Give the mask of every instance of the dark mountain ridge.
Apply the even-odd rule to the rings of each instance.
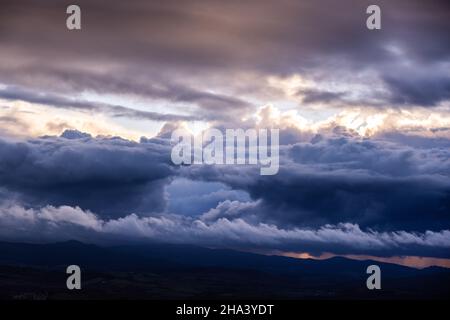
[[[1,270],[0,285],[4,295],[10,297],[29,288],[42,290],[52,298],[73,297],[65,287],[65,268],[69,265],[75,264],[80,266],[83,272],[84,290],[75,294],[84,298],[92,297],[103,298],[186,298],[194,298],[198,297],[217,298],[224,296],[235,298],[247,297],[284,298],[371,298],[381,297],[400,298],[439,296],[449,297],[450,270],[443,268],[433,267],[420,270],[398,265],[373,261],[360,261],[337,257],[324,260],[298,259],[280,256],[270,256],[224,249],[211,249],[188,245],[156,244],[139,244],[116,246],[101,246],[72,241],[58,243],[36,244],[0,242],[0,262]],[[372,264],[380,266],[382,274],[382,291],[372,292],[366,288],[366,267]],[[49,279],[43,283],[41,279]]]

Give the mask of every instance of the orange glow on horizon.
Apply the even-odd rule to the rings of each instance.
[[[395,264],[421,269],[433,266],[443,267],[446,268],[450,268],[450,259],[442,258],[427,257],[413,256],[403,256],[381,257],[374,256],[368,255],[356,255],[352,254],[344,255],[338,255],[331,253],[323,253],[319,256],[315,256],[305,252],[298,253],[296,252],[281,252],[276,253],[283,256],[301,259],[308,259],[323,260],[328,259],[334,257],[342,257],[354,260],[364,261],[365,260],[372,260],[380,262],[390,263]]]

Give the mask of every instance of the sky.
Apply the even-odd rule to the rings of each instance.
[[[366,29],[366,9],[373,1],[333,0],[159,1],[76,0],[81,9],[82,29],[69,31],[66,27],[66,7],[73,2],[52,0],[2,0],[0,14],[0,240],[42,242],[73,239],[96,243],[120,243],[134,241],[163,241],[307,257],[340,255],[350,257],[377,257],[381,261],[393,261],[421,267],[428,263],[450,266],[450,18],[449,1],[375,1],[381,9],[382,30]],[[275,176],[261,176],[254,166],[174,165],[171,161],[171,131],[185,127],[196,135],[208,128],[276,128],[280,130],[280,170]]]

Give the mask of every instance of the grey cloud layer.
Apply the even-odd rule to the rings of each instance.
[[[260,200],[254,212],[258,212],[258,219],[284,226],[318,226],[328,223],[335,224],[344,221],[356,222],[363,227],[374,227],[387,230],[402,228],[413,230],[437,229],[450,226],[450,155],[447,147],[430,147],[426,149],[416,149],[381,140],[377,141],[364,140],[346,137],[324,138],[320,141],[296,143],[282,147],[280,172],[272,177],[259,176],[253,168],[207,167],[193,167],[183,169],[183,174],[193,179],[204,179],[208,181],[219,181],[233,188],[246,191],[253,199]],[[238,217],[253,217],[252,213],[238,213]]]
[[[449,67],[450,49],[447,39],[449,31],[448,17],[450,9],[447,1],[378,1],[382,8],[383,30],[372,33],[365,28],[365,10],[371,2],[348,0],[336,2],[331,0],[309,1],[191,1],[133,1],[132,5],[117,1],[78,1],[83,10],[83,31],[69,33],[61,22],[65,16],[64,3],[55,0],[37,4],[34,0],[2,1],[0,44],[0,78],[2,82],[37,87],[46,90],[54,89],[71,91],[90,90],[101,92],[129,93],[177,102],[194,103],[207,115],[213,108],[219,118],[226,117],[228,109],[238,110],[250,108],[252,104],[235,96],[239,80],[231,75],[248,70],[258,75],[253,81],[258,81],[268,75],[286,75],[297,73],[319,81],[332,79],[335,74],[345,75],[362,74],[358,81],[369,89],[374,85],[363,75],[370,71],[385,85],[386,95],[378,97],[378,104],[434,106],[449,99]],[[341,92],[332,90],[325,94],[307,94],[305,102],[338,100],[343,98]],[[353,103],[365,104],[373,103],[373,97],[358,97]],[[209,79],[215,76],[222,79],[220,88],[212,88]],[[204,76],[203,81],[192,81],[198,75]],[[417,69],[425,71],[418,74]]]
[[[175,170],[170,163],[170,147],[167,142],[156,139],[146,141],[142,143],[136,143],[118,138],[92,138],[68,131],[60,138],[53,137],[41,138],[26,141],[0,140],[0,175],[1,185],[5,187],[24,203],[34,206],[52,204],[56,205],[69,204],[91,209],[106,216],[113,216],[125,212],[145,213],[151,209],[164,211],[165,203],[164,186]]]
[[[187,243],[214,246],[272,250],[293,250],[320,253],[327,249],[337,253],[358,253],[384,255],[401,254],[418,254],[447,257],[450,246],[450,230],[443,230],[438,232],[410,233],[403,231],[390,232],[362,231],[358,225],[352,224],[326,225],[316,229],[303,229],[299,228],[285,229],[272,225],[261,223],[252,224],[240,219],[230,219],[222,218],[211,222],[180,216],[170,215],[154,217],[139,217],[133,214],[114,220],[102,220],[91,212],[67,206],[57,207],[47,206],[39,210],[28,209],[16,205],[7,207],[0,207],[0,224],[1,238],[8,239],[35,241],[43,241],[76,239],[100,242],[112,237],[131,240],[155,240],[174,243]]]
[[[139,144],[117,138],[95,138],[73,131],[66,131],[62,137],[47,137],[22,141],[0,139],[0,171],[1,185],[10,195],[2,199],[18,199],[29,206],[62,205],[79,206],[106,217],[115,217],[133,213],[144,215],[165,212],[167,207],[166,185],[179,176],[193,180],[219,182],[230,187],[234,191],[243,191],[255,202],[244,207],[240,205],[236,208],[226,201],[208,213],[199,201],[186,203],[194,216],[204,214],[205,219],[240,218],[253,223],[265,222],[284,227],[317,227],[328,223],[335,224],[346,222],[356,223],[362,227],[383,230],[437,230],[450,227],[450,161],[449,149],[440,145],[417,149],[384,140],[369,140],[351,137],[315,138],[310,142],[299,142],[281,147],[280,173],[271,177],[259,176],[259,168],[251,166],[197,166],[177,167],[172,165],[170,158],[171,142],[165,138],[143,139]],[[177,208],[184,205],[175,201]]]
[[[0,233],[4,238],[63,239],[70,237],[99,241],[118,241],[128,239],[134,235],[149,239],[186,242],[215,246],[296,250],[315,252],[397,254],[419,254],[444,256],[448,249],[448,232],[450,224],[450,162],[449,149],[438,144],[416,149],[384,140],[369,140],[351,137],[316,137],[310,142],[282,144],[279,174],[269,177],[259,176],[259,168],[251,166],[172,166],[170,159],[171,143],[162,135],[152,139],[143,139],[138,143],[116,138],[95,138],[77,131],[67,131],[60,137],[47,137],[25,140],[0,139]],[[192,193],[212,199],[208,208],[203,201],[190,201],[189,193],[176,199],[173,208],[190,207],[184,214],[169,212],[168,184],[179,178],[218,183],[230,187],[229,191],[218,188],[224,195],[208,193],[208,186],[191,185],[198,190]],[[182,188],[190,188],[189,180],[178,181],[177,194],[182,193]],[[226,200],[231,194],[237,200]]]
[[[84,28],[79,32],[68,32],[64,24],[66,3],[59,1],[5,0],[0,5],[0,97],[7,100],[17,100],[120,117],[168,122],[162,135],[136,143],[117,138],[92,137],[71,130],[60,137],[46,137],[24,140],[0,139],[0,234],[12,239],[24,236],[65,238],[97,239],[99,233],[110,239],[140,235],[152,239],[172,239],[200,244],[299,250],[363,253],[374,252],[443,255],[448,251],[450,220],[450,142],[446,139],[414,138],[401,132],[390,132],[373,139],[361,139],[336,127],[330,135],[311,136],[292,128],[281,132],[281,167],[278,176],[260,177],[259,168],[244,166],[194,166],[179,168],[171,164],[168,136],[179,120],[218,120],[217,126],[226,127],[252,113],[254,106],[287,98],[264,93],[284,88],[268,88],[268,77],[282,78],[296,73],[314,85],[299,90],[294,98],[306,104],[323,104],[334,107],[354,105],[448,108],[450,82],[449,1],[377,1],[382,9],[382,30],[373,32],[365,28],[365,10],[371,1],[230,0],[132,1],[80,0]],[[185,215],[170,213],[168,185],[178,178],[219,183],[229,188],[224,194],[211,196],[210,202],[187,201]],[[127,106],[85,101],[78,98],[81,92],[122,95],[148,102],[148,110],[135,110]],[[2,117],[0,123],[20,121],[12,117]],[[174,108],[160,114],[161,104]],[[173,208],[182,211],[181,197]],[[151,108],[158,102],[158,113]],[[183,108],[183,115],[175,113]]]
[[[70,99],[54,94],[40,94],[15,87],[8,87],[4,89],[0,89],[0,98],[13,101],[17,100],[26,102],[46,105],[58,108],[76,109],[83,111],[94,111],[109,114],[115,117],[126,117],[130,118],[151,120],[158,121],[187,121],[204,120],[200,117],[179,115],[171,114],[166,114],[148,111],[142,111],[118,105],[111,105],[103,103],[92,102],[76,99]]]

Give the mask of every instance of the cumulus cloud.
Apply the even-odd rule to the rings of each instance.
[[[0,139],[0,175],[1,185],[21,199],[25,203],[33,206],[50,204],[55,205],[76,205],[107,215],[122,214],[125,209],[143,214],[150,209],[163,211],[166,205],[164,187],[176,170],[170,163],[170,144],[166,141],[151,138],[139,143],[117,138],[95,138],[68,130],[60,137],[45,137],[27,140]]]
[[[449,149],[440,143],[412,147],[398,141],[375,138],[370,139],[340,133],[311,135],[309,140],[292,136],[293,142],[280,144],[280,172],[274,176],[260,176],[258,167],[251,166],[216,166],[196,165],[176,167],[170,161],[171,144],[164,131],[153,139],[142,138],[139,143],[118,138],[96,137],[74,130],[65,132],[59,137],[43,137],[32,139],[0,138],[0,235],[5,239],[38,241],[76,238],[85,241],[126,241],[136,237],[150,240],[184,242],[202,245],[309,252],[322,252],[387,255],[392,254],[419,254],[444,256],[448,249],[450,218]]]
[[[450,167],[448,148],[439,146],[430,146],[425,149],[418,149],[383,140],[373,140],[344,136],[338,137],[324,137],[281,147],[280,171],[276,176],[268,177],[258,175],[254,167],[199,167],[194,166],[183,168],[182,174],[188,177],[208,181],[219,181],[234,189],[246,191],[252,199],[259,201],[256,211],[259,219],[282,226],[318,226],[328,223],[336,224],[343,221],[350,221],[365,227],[375,227],[386,230],[395,230],[399,228],[414,230],[438,229],[442,226],[450,226],[450,185],[449,181]]]
[[[280,137],[282,144],[292,144],[302,141],[309,141],[315,136],[349,136],[370,138],[388,136],[394,134],[401,134],[406,135],[413,139],[423,137],[430,138],[428,142],[437,141],[442,138],[450,139],[450,131],[446,129],[450,127],[450,112],[445,108],[438,110],[431,111],[423,108],[379,110],[375,108],[347,108],[323,120],[313,121],[306,119],[299,111],[291,110],[281,112],[279,108],[271,105],[267,105],[258,109],[256,124],[261,127],[281,128]]]
[[[433,144],[419,148],[381,139],[367,139],[349,135],[314,135],[310,140],[290,144],[282,143],[280,151],[280,170],[277,175],[269,177],[260,176],[256,166],[211,166],[195,165],[184,167],[174,166],[170,159],[171,144],[164,135],[151,139],[143,139],[138,143],[116,138],[93,137],[74,131],[67,131],[60,137],[47,137],[25,140],[0,139],[0,171],[1,185],[8,194],[0,199],[14,198],[31,207],[50,205],[57,206],[65,205],[78,206],[109,218],[135,213],[140,215],[171,211],[189,216],[202,216],[206,219],[243,217],[246,221],[270,223],[283,227],[316,227],[329,223],[352,222],[364,227],[372,227],[382,230],[437,230],[450,224],[450,186],[449,181],[450,167],[448,146]],[[189,179],[182,183],[176,179],[182,177]],[[203,185],[197,181],[204,181],[210,184]]]
[[[77,207],[62,206],[60,207],[46,206],[40,209],[28,209],[15,205],[0,207],[0,224],[1,236],[4,240],[9,238],[39,241],[75,239],[86,239],[86,232],[90,232],[90,239],[97,242],[110,241],[112,236],[130,240],[151,241],[161,241],[175,243],[187,243],[207,246],[226,247],[237,247],[249,249],[284,250],[303,250],[311,252],[335,252],[377,254],[404,254],[410,252],[420,252],[425,255],[447,256],[450,245],[450,230],[418,232],[395,231],[391,232],[379,232],[371,230],[362,230],[357,224],[345,223],[334,225],[327,224],[315,229],[307,228],[281,228],[274,225],[262,223],[250,223],[240,218],[233,217],[213,219],[211,213],[201,218],[192,218],[176,215],[167,215],[148,217],[142,217],[132,214],[116,219],[104,220],[89,211],[84,211]]]
[[[84,241],[114,241],[138,239],[194,243],[206,246],[349,254],[402,254],[448,256],[450,217],[450,146],[448,1],[381,0],[377,3],[382,9],[382,30],[374,32],[365,29],[366,8],[371,1],[335,0],[301,1],[292,0],[206,1],[134,1],[132,6],[124,2],[80,0],[77,4],[82,8],[83,31],[68,33],[64,25],[65,5],[59,1],[4,0],[0,14],[0,235],[1,239],[34,241],[76,239]],[[185,121],[202,126],[280,129],[280,169],[277,175],[263,178],[254,166],[174,166],[170,159],[170,132]],[[164,126],[156,137],[138,139],[142,132],[155,131]],[[61,136],[39,136],[59,133],[68,128]],[[26,136],[18,140],[5,134]],[[118,137],[133,137],[135,142]]]

